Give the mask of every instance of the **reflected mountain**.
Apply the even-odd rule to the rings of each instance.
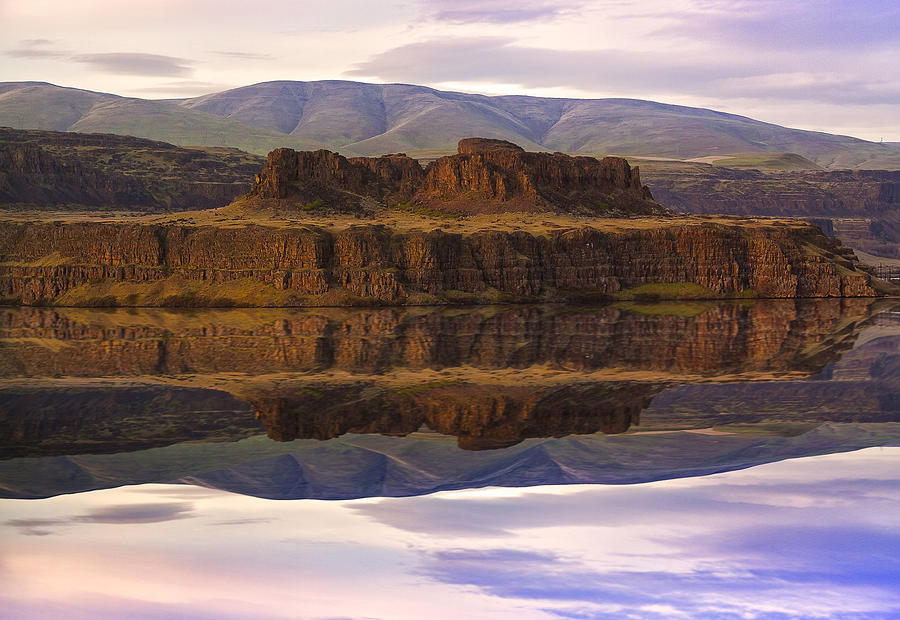
[[[635,482],[733,469],[784,458],[896,443],[900,434],[900,321],[890,302],[836,299],[675,304],[623,304],[593,308],[542,306],[352,310],[244,310],[187,312],[24,308],[0,311],[0,432],[4,437],[0,467],[0,494],[10,497],[37,497],[140,482],[184,481],[270,498],[338,498],[410,494],[494,484],[512,486],[574,482]]]

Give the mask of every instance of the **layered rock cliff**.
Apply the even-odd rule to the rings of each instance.
[[[161,211],[210,208],[225,205],[248,190],[261,158],[232,149],[179,148],[166,143],[124,136],[44,131],[28,131],[0,128],[0,206],[30,209],[45,208]]]
[[[683,212],[785,217],[800,217],[812,219],[831,235],[830,228],[848,245],[874,255],[895,259],[900,258],[900,171],[873,170],[803,171],[776,171],[740,170],[691,162],[642,162],[643,177],[657,199],[663,204]]]
[[[374,158],[347,158],[329,151],[299,152],[281,148],[270,153],[265,167],[257,177],[252,195],[264,199],[292,199],[307,203],[318,199],[327,206],[342,208],[358,206],[367,198],[388,206],[403,202],[410,202],[421,207],[459,213],[476,213],[510,211],[558,211],[589,214],[662,214],[665,210],[654,202],[648,189],[641,185],[639,171],[622,158],[571,157],[560,153],[529,153],[508,141],[469,137],[458,142],[458,154],[439,158],[422,169],[418,162],[401,153]]]
[[[761,222],[725,223],[687,219],[640,222],[632,227],[601,230],[587,226],[537,235],[522,231],[483,230],[467,234],[442,231],[392,230],[376,225],[355,226],[335,232],[313,227],[284,228],[74,223],[0,222],[0,298],[23,304],[102,305],[298,305],[411,304],[463,302],[599,300],[647,294],[659,297],[844,297],[876,295],[870,275],[860,270],[852,252],[811,225]]]
[[[689,162],[648,162],[643,164],[645,181],[661,203],[684,212],[784,217],[789,216],[841,218],[876,218],[900,214],[900,171],[873,170],[805,171],[776,171],[742,170]]]

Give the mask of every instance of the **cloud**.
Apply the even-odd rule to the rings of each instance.
[[[273,520],[266,518],[245,518],[241,519],[237,519],[220,521],[209,523],[213,526],[235,526],[259,523],[269,523]]]
[[[182,58],[154,54],[134,53],[100,53],[96,54],[84,54],[73,56],[72,61],[87,64],[108,73],[124,75],[183,77],[191,76],[193,69],[189,66],[192,61]]]
[[[664,33],[720,42],[732,47],[741,47],[762,50],[774,49],[807,51],[812,50],[838,50],[843,53],[887,45],[895,47],[897,40],[897,26],[900,22],[900,5],[894,0],[865,0],[851,7],[842,0],[797,1],[786,3],[781,0],[756,0],[751,3],[732,0],[713,4],[712,9],[704,12],[702,19],[697,19],[692,16],[679,19]]]
[[[867,75],[860,71],[807,70],[805,60],[791,55],[693,53],[674,54],[616,49],[588,50],[561,50],[525,46],[508,37],[463,37],[437,39],[404,45],[378,54],[345,73],[352,77],[374,77],[388,82],[513,84],[526,88],[572,88],[589,92],[605,91],[614,95],[647,97],[657,93],[673,93],[732,98],[743,97],[864,104],[895,103],[900,99],[900,84],[874,74]]]
[[[227,57],[248,60],[270,60],[274,58],[271,54],[261,53],[256,53],[236,51],[213,51],[214,54]]]
[[[63,57],[69,55],[67,51],[52,49],[48,49],[47,46],[52,45],[54,41],[46,39],[27,39],[18,41],[18,46],[3,53],[7,56],[15,58],[29,58],[33,59]]]
[[[543,0],[522,0],[518,1],[502,0],[462,0],[451,2],[444,0],[425,0],[423,4],[428,16],[432,19],[456,24],[485,22],[490,23],[515,23],[539,20],[545,21],[561,15],[581,5],[574,3],[555,2]]]

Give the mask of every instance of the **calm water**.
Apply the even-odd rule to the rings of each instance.
[[[177,312],[158,310],[0,309],[0,604],[9,618],[341,618],[900,617],[900,447],[900,369],[900,305],[891,301],[823,300],[784,302],[630,304],[588,308],[562,306],[293,311],[244,309]]]

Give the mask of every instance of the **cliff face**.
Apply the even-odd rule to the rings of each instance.
[[[335,233],[315,228],[235,228],[81,223],[77,224],[0,222],[0,297],[26,304],[56,303],[90,305],[92,296],[108,297],[111,285],[120,283],[107,305],[179,305],[159,297],[164,289],[198,296],[190,305],[214,305],[203,296],[222,296],[225,285],[243,283],[254,290],[253,296],[235,301],[257,305],[330,305],[513,301],[555,301],[610,298],[644,284],[670,284],[655,292],[661,297],[739,296],[749,294],[773,298],[874,296],[870,275],[858,270],[854,254],[810,225],[787,226],[781,223],[746,225],[686,221],[680,225],[668,222],[607,233],[590,227],[550,232],[539,237],[523,231],[482,231],[469,234],[390,230],[381,226],[357,226]]]
[[[739,170],[700,164],[679,163],[675,164],[658,163],[645,169],[645,177],[655,196],[663,204],[690,213],[721,213],[745,215],[833,217],[837,218],[858,217],[874,218],[900,214],[900,171],[871,170],[813,171],[775,171]]]
[[[900,258],[900,171],[872,170],[808,171],[776,171],[740,170],[689,162],[647,162],[643,167],[644,176],[654,195],[661,203],[683,212],[786,217],[802,217],[812,219],[830,234],[835,233],[848,245],[872,254],[889,258]]]
[[[358,203],[360,196],[389,204],[406,200],[433,209],[464,213],[511,211],[558,211],[601,214],[628,213],[651,214],[665,212],[652,199],[649,190],[641,185],[639,172],[621,158],[572,157],[559,153],[529,153],[509,142],[479,138],[460,140],[457,155],[442,157],[422,169],[416,161],[400,153],[376,158],[345,158],[329,151],[297,152],[290,149],[279,149],[269,154],[265,168],[258,176],[252,194],[261,198],[287,199],[293,197],[308,202],[318,198],[327,204],[342,207]]]
[[[318,199],[340,206],[353,203],[361,194],[379,200],[398,200],[411,197],[423,176],[422,168],[416,161],[402,154],[388,155],[377,158],[347,158],[327,150],[297,152],[291,149],[283,148],[271,152],[263,169],[256,177],[252,194],[260,197],[281,199],[292,198],[310,201]]]
[[[179,210],[218,207],[226,204],[247,191],[259,161],[257,157],[229,149],[187,149],[160,142],[124,136],[43,131],[26,131],[0,128],[0,204],[28,207],[98,208],[128,210]]]
[[[97,169],[84,165],[77,159],[66,160],[47,152],[33,144],[0,145],[0,203],[23,203],[44,205],[73,203],[91,205],[119,205],[129,202],[136,205],[154,201],[152,195],[137,181],[121,174],[107,174]]]

